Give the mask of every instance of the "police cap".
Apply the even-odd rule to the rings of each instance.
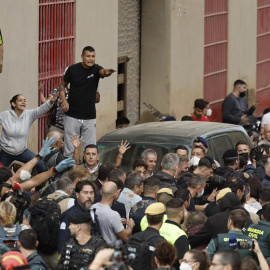
[[[172,190],[168,188],[162,188],[158,190],[157,194],[164,193],[169,194],[167,195],[172,195],[173,196]]]
[[[81,213],[77,213],[69,217],[69,219],[68,219],[70,223],[74,224],[78,224],[87,223],[92,221],[90,214],[91,213],[85,213],[79,212]]]
[[[195,137],[193,143],[197,143],[200,142],[205,146],[203,147],[208,148],[208,145],[207,140],[202,137]]]
[[[226,151],[225,152],[222,157],[224,160],[236,160],[238,157],[238,152],[234,149],[230,149]]]
[[[157,202],[155,203],[153,203],[148,206],[145,211],[145,214],[150,215],[158,215],[164,213],[165,213],[165,207],[163,203]]]

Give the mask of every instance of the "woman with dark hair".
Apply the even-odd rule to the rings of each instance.
[[[258,210],[262,209],[262,207],[260,203],[259,202],[259,194],[261,193],[262,189],[262,184],[260,180],[256,178],[252,178],[252,179],[248,181],[248,183],[250,187],[250,196],[247,202],[247,204]]]
[[[193,249],[186,252],[183,258],[179,269],[182,270],[208,270],[210,266],[211,262],[210,258],[207,252],[205,251],[195,250]]]
[[[36,156],[30,151],[27,147],[27,142],[29,131],[29,129],[34,121],[40,117],[40,116],[49,111],[53,104],[57,100],[57,95],[39,107],[35,109],[30,110],[26,110],[26,101],[23,95],[17,94],[10,99],[11,109],[4,111],[0,114],[0,124],[2,127],[2,132],[0,140],[0,145],[1,149],[0,156],[0,161],[4,166],[8,166],[15,160],[26,163]],[[39,173],[45,171],[47,166],[42,162],[40,160],[36,166]]]
[[[176,250],[174,246],[169,243],[165,241],[157,244],[156,249],[153,255],[154,255],[154,261],[157,266],[156,270],[167,270],[172,269],[172,265],[174,264],[176,257]]]

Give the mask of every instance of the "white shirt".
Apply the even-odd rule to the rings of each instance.
[[[267,124],[270,124],[270,112],[265,114],[264,114],[262,118],[262,122],[261,125],[262,127]]]

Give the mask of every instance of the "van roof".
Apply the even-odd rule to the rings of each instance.
[[[130,142],[156,142],[169,144],[171,143],[175,143],[176,140],[181,138],[181,141],[186,143],[188,145],[192,142],[194,137],[201,136],[206,138],[213,134],[221,134],[225,132],[230,132],[238,130],[242,132],[244,131],[243,127],[240,126],[222,123],[193,121],[168,121],[164,122],[152,122],[143,124],[135,125],[130,127],[118,129],[104,135],[98,142],[111,142],[116,141],[127,140]]]

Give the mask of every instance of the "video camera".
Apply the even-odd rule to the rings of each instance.
[[[20,188],[22,187],[18,184],[17,183],[13,185],[6,183],[2,183],[1,187],[1,191],[3,187],[5,187],[11,189],[13,189],[7,192],[1,197],[1,201],[5,201],[8,197],[11,197],[10,202],[16,207],[17,211],[16,219],[15,223],[19,221],[19,223],[22,223],[23,219],[23,215],[24,211],[28,208],[31,202],[31,199],[27,192],[26,192]]]
[[[136,255],[133,253],[129,253],[121,240],[116,240],[114,248],[115,250],[113,255],[111,259],[112,261],[112,265],[104,269],[111,270],[127,270],[129,269],[128,266],[134,260]]]

